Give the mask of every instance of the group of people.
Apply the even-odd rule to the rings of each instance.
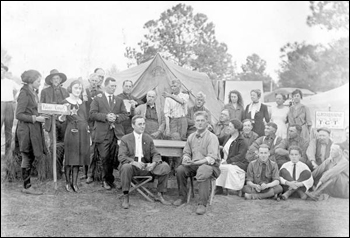
[[[181,81],[177,79],[171,80],[169,92],[161,92],[165,99],[164,108],[159,108],[156,102],[159,92],[152,90],[146,93],[146,102],[132,96],[133,82],[128,80],[123,82],[123,93],[116,96],[117,80],[111,77],[104,78],[105,74],[102,68],[97,68],[89,77],[89,87],[84,89],[81,79],[72,81],[66,90],[62,85],[67,79],[65,74],[53,69],[44,81],[49,86],[42,90],[39,98],[39,88],[42,76],[37,70],[29,70],[22,73],[21,78],[24,85],[20,90],[17,99],[16,117],[18,121],[15,140],[22,157],[23,193],[39,195],[43,194],[31,186],[30,177],[33,161],[47,154],[44,138],[44,129],[48,132],[52,140],[51,117],[38,113],[38,102],[64,104],[70,107],[70,114],[56,117],[56,139],[64,141],[64,167],[66,182],[65,188],[67,192],[79,192],[77,181],[80,167],[84,168],[84,177],[88,184],[93,182],[96,168],[100,166],[103,187],[108,190],[116,187],[113,170],[118,168],[123,196],[122,208],[129,209],[129,191],[133,176],[142,175],[151,175],[158,178],[157,193],[154,199],[165,205],[171,205],[163,198],[171,168],[154,146],[153,139],[166,139],[186,141],[182,157],[174,164],[179,191],[179,198],[173,202],[176,207],[186,202],[187,194],[187,177],[195,177],[199,187],[199,203],[196,214],[205,214],[210,192],[211,181],[216,180],[216,194],[232,192],[247,199],[273,198],[286,200],[293,194],[297,194],[301,199],[323,200],[327,195],[345,198],[349,198],[349,127],[346,128],[346,141],[337,145],[331,141],[329,128],[319,128],[317,138],[310,140],[310,128],[312,124],[308,108],[301,104],[302,93],[299,89],[293,92],[293,105],[289,107],[283,105],[285,98],[281,93],[276,95],[277,106],[269,110],[267,106],[260,102],[261,90],[252,90],[250,94],[252,102],[244,108],[242,97],[239,91],[234,90],[229,93],[229,103],[224,106],[218,122],[212,125],[211,112],[205,107],[206,95],[200,91],[196,96],[194,107],[188,107],[189,95],[181,91]],[[1,126],[5,120],[6,149],[12,135],[8,129],[11,125],[5,117],[9,111],[14,110],[14,101],[7,91],[6,98],[2,96]],[[5,74],[8,68],[2,64],[1,69],[1,82],[8,83]]]

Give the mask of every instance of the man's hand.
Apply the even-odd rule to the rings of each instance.
[[[292,181],[294,182],[286,182],[286,186],[287,184],[290,188],[294,189],[298,189],[298,187],[296,183],[297,182]]]
[[[115,122],[116,118],[115,114],[111,113],[108,113],[106,116],[107,121],[112,123]]]
[[[135,166],[141,170],[143,170],[145,167],[145,163],[141,162],[138,162],[134,161],[130,163]]]
[[[265,190],[265,189],[269,188],[268,184],[262,183],[260,187],[261,187],[261,190]]]
[[[254,188],[259,194],[261,191],[262,190],[260,185],[256,184],[254,184]]]
[[[156,163],[154,162],[152,163],[147,163],[146,166],[146,170],[151,172],[156,166]]]
[[[159,134],[160,136],[160,131],[157,131],[153,133],[152,132],[151,137],[155,139],[158,138]]]
[[[316,169],[318,166],[316,162],[314,161],[311,162],[314,169]]]
[[[187,156],[184,156],[182,160],[182,165],[191,165],[192,163],[191,158]]]
[[[48,116],[40,115],[42,116],[38,116],[34,119],[38,122],[44,123],[45,121],[46,118],[47,120]]]
[[[169,93],[165,91],[164,91],[162,95],[162,96],[166,98],[167,97],[171,97],[173,96]]]

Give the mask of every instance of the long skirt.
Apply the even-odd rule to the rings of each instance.
[[[219,177],[217,178],[216,182],[216,186],[221,186],[221,187],[233,190],[240,190],[243,188],[245,180],[245,171],[236,165],[226,164],[221,164],[220,167],[221,173]]]

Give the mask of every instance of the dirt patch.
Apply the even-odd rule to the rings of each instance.
[[[286,201],[263,200],[249,201],[234,195],[214,197],[213,205],[209,207],[205,215],[199,216],[195,214],[198,191],[196,191],[196,198],[192,199],[190,203],[180,208],[149,202],[135,191],[130,196],[130,209],[126,210],[121,208],[120,191],[115,189],[108,191],[104,190],[99,182],[88,185],[83,182],[80,183],[81,192],[77,194],[64,192],[64,180],[58,181],[58,194],[54,194],[53,182],[40,183],[34,179],[33,184],[45,192],[43,196],[31,196],[20,193],[22,182],[2,182],[1,191],[1,236],[216,236],[345,236],[349,237],[349,200],[331,198],[323,202],[303,201],[296,199],[290,199]],[[166,200],[176,200],[177,189],[169,189],[165,196]]]

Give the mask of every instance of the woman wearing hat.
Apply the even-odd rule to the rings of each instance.
[[[22,157],[22,162],[21,166],[22,170],[22,176],[24,183],[24,188],[21,192],[35,195],[41,195],[42,193],[34,189],[31,185],[30,178],[32,165],[35,159],[45,159],[43,157],[47,152],[41,123],[45,122],[46,117],[38,114],[38,106],[39,100],[37,92],[41,81],[41,76],[39,72],[35,70],[29,70],[24,72],[21,76],[24,85],[21,89],[17,101],[18,103],[16,111],[16,118],[18,122],[16,130],[16,147],[19,147]]]
[[[45,83],[50,86],[48,87],[43,89],[41,92],[40,102],[43,103],[58,104],[62,104],[63,100],[69,96],[69,95],[66,89],[61,86],[67,79],[67,76],[64,74],[55,69],[54,69],[50,71],[50,75],[48,75],[45,79]],[[56,121],[56,133],[57,133],[56,137],[58,142],[59,142],[63,141],[65,129],[65,123],[62,123],[57,120]],[[45,128],[46,131],[51,132],[49,135],[50,135],[50,142],[52,145],[52,139],[51,120],[46,120],[45,125],[44,124]]]
[[[80,98],[83,88],[82,82],[78,80],[74,80],[67,89],[70,94],[63,102],[65,104],[69,104],[71,108],[71,112],[70,115],[64,116],[60,116],[59,119],[61,121],[67,121],[67,125],[64,138],[65,146],[65,169],[66,185],[65,187],[68,192],[72,192],[72,187],[74,192],[78,192],[79,188],[78,189],[77,183],[79,168],[81,166],[89,165],[90,159],[90,133],[88,124],[86,108],[85,103]]]

